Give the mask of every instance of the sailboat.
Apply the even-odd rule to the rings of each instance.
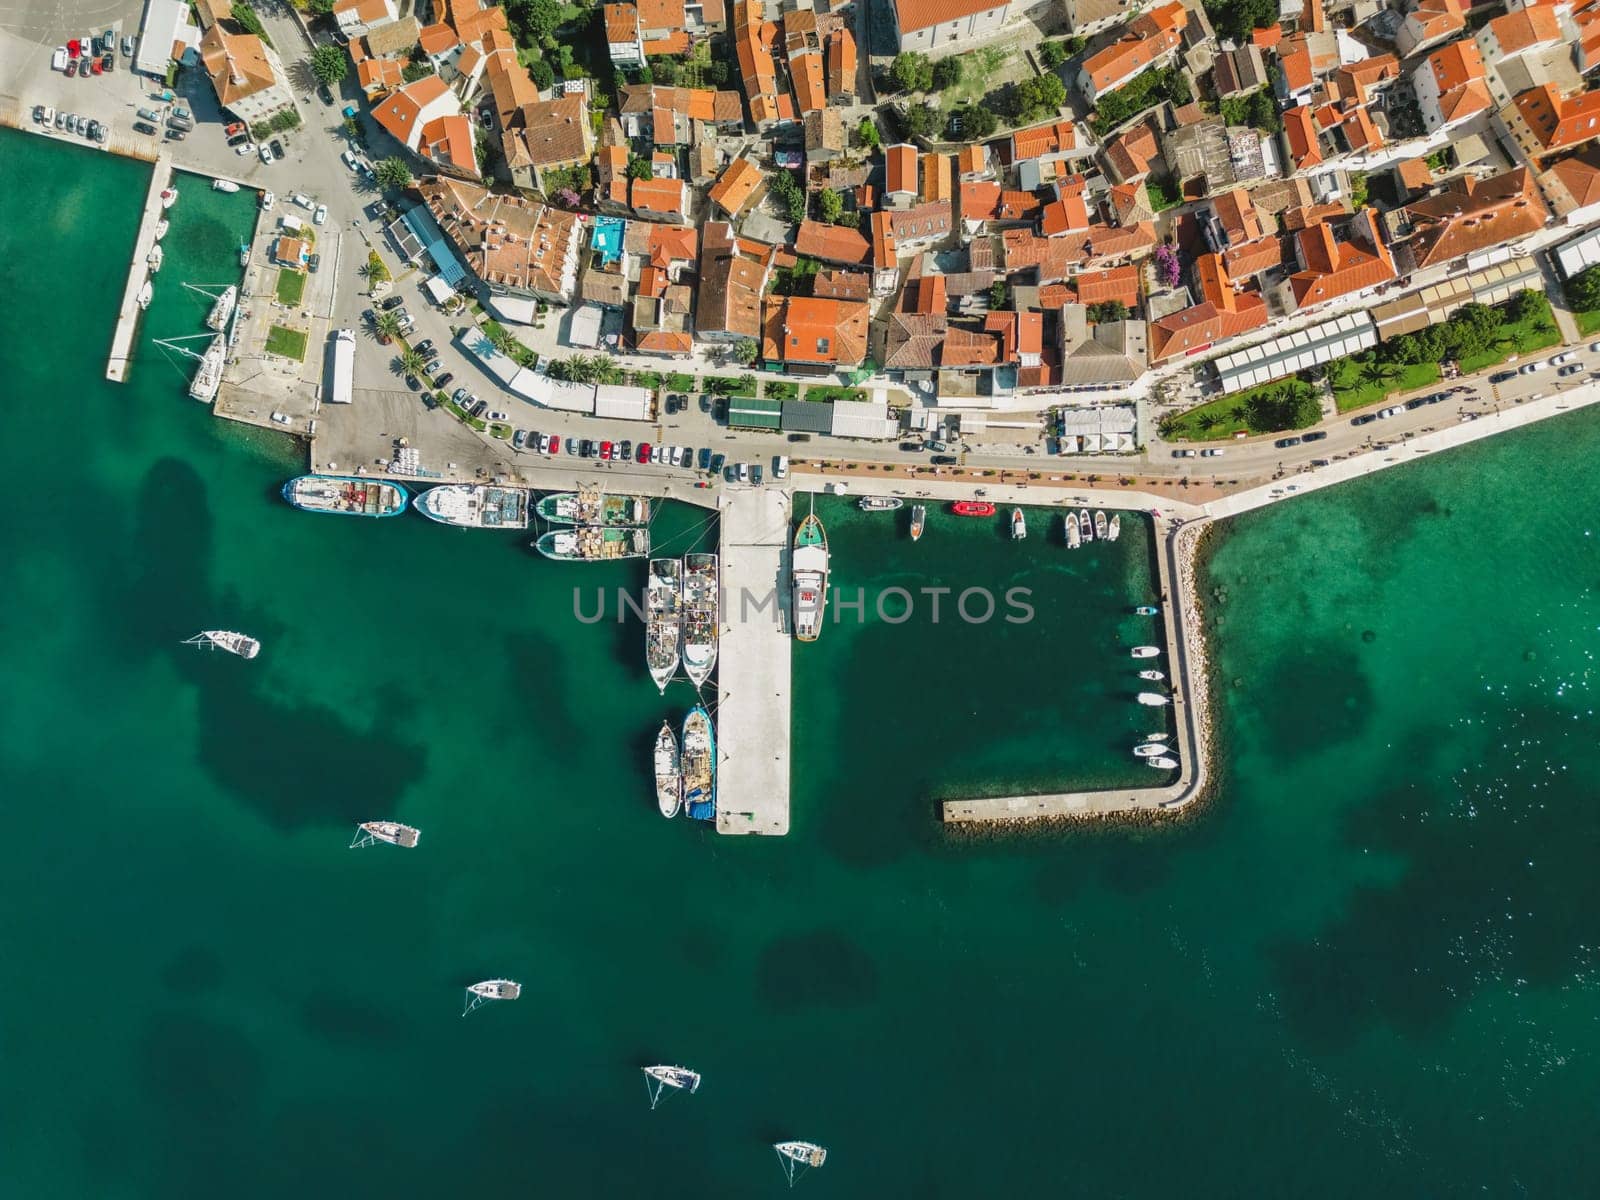
[[[1069,549],[1078,549],[1081,544],[1078,517],[1074,512],[1069,511],[1066,515],[1065,520],[1066,541]]]
[[[222,331],[233,313],[237,300],[238,290],[236,286],[230,285],[218,296],[206,320],[207,327],[215,331]]]
[[[682,561],[674,556],[650,559],[646,598],[646,647],[647,667],[659,691],[663,692],[676,673],[679,662],[680,627],[681,623],[680,592]]]
[[[1011,517],[1011,536],[1013,540],[1021,540],[1026,538],[1027,534],[1025,519],[1023,510],[1019,507],[1013,509]]]
[[[914,542],[920,539],[925,529],[926,517],[926,506],[917,503],[912,510],[910,531],[911,537]]]
[[[396,822],[387,820],[365,822],[358,825],[357,834],[349,848],[362,848],[381,842],[405,848],[415,848],[420,840],[420,829]]]
[[[207,630],[185,640],[185,644],[199,646],[210,649],[221,649],[248,660],[256,657],[259,652],[260,644],[258,640],[245,634],[231,631]]]
[[[678,743],[670,724],[665,720],[655,740],[653,762],[658,805],[663,816],[669,818],[676,816],[680,809],[682,800],[682,781]]]
[[[652,1111],[657,1107],[665,1093],[670,1089],[673,1093],[682,1092],[693,1094],[701,1081],[701,1074],[690,1069],[676,1066],[655,1065],[641,1068],[647,1079]]]
[[[827,600],[829,557],[825,530],[813,511],[802,522],[795,535],[791,563],[792,589],[792,616],[797,640],[806,642],[817,641]]]
[[[521,986],[518,982],[506,979],[493,979],[472,984],[466,987],[467,1001],[462,1015],[465,1016],[483,1004],[491,1001],[514,1000],[520,996]]]
[[[713,553],[685,554],[683,561],[682,590],[683,613],[682,630],[682,658],[686,672],[697,688],[703,686],[715,664],[718,651],[718,631],[720,616],[719,557]]]
[[[1108,540],[1108,521],[1104,510],[1097,510],[1094,514],[1094,526],[1096,540]]]
[[[1079,510],[1078,517],[1081,540],[1086,543],[1094,540],[1094,526],[1088,509],[1084,508]]]
[[[798,1177],[808,1169],[820,1167],[825,1163],[827,1154],[826,1149],[814,1143],[802,1141],[786,1141],[773,1144],[778,1154],[791,1188]]]

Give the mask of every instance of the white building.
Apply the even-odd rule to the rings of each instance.
[[[1006,23],[1010,10],[1010,0],[1004,0],[996,6],[995,0],[892,0],[891,8],[894,16],[898,45],[901,51],[927,52],[986,37],[999,31]]]
[[[164,80],[172,63],[180,60],[187,52],[195,49],[201,41],[201,31],[191,23],[191,6],[178,0],[148,0],[142,21],[134,68],[137,72]]]
[[[331,12],[341,32],[347,36],[360,36],[369,30],[398,20],[398,13],[393,0],[337,0]]]

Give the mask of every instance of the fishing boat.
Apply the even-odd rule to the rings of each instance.
[[[493,979],[479,982],[466,987],[467,999],[462,1016],[466,1015],[485,1003],[491,1001],[514,1000],[520,996],[521,986],[518,982],[506,979]]]
[[[1023,510],[1019,507],[1013,509],[1010,523],[1012,540],[1018,540],[1026,539],[1027,534],[1025,518]]]
[[[248,242],[242,242],[239,249],[239,262],[241,267],[249,265],[250,247]]]
[[[260,644],[258,640],[245,634],[231,631],[207,630],[185,640],[185,644],[198,646],[209,649],[220,649],[247,660],[254,659],[259,652]]]
[[[910,534],[913,541],[918,541],[924,532],[926,521],[926,506],[918,504],[913,506],[911,518]]]
[[[215,331],[222,331],[233,313],[237,302],[238,288],[230,285],[218,297],[210,311],[206,320],[207,327]]]
[[[642,526],[650,523],[651,501],[648,497],[629,495],[610,495],[593,488],[583,488],[576,492],[554,493],[542,496],[535,507],[539,517],[550,523],[566,525],[622,527]]]
[[[1138,671],[1139,678],[1149,681],[1161,681],[1165,678],[1164,673],[1158,670],[1150,669]]]
[[[682,561],[675,557],[651,558],[649,564],[646,595],[646,651],[647,667],[659,691],[663,692],[677,671],[679,660],[679,646],[682,615],[680,604]]]
[[[454,484],[432,487],[419,494],[413,502],[413,508],[434,521],[465,528],[506,529],[524,529],[529,523],[529,493],[524,489],[478,484]]]
[[[1070,511],[1066,514],[1065,521],[1066,542],[1069,549],[1078,549],[1081,545],[1081,538],[1078,519],[1076,514]]]
[[[1094,541],[1094,529],[1089,510],[1085,508],[1079,510],[1078,515],[1080,534],[1083,542],[1087,543]]]
[[[232,193],[239,191],[239,185],[232,181],[220,178],[213,180],[212,189],[219,192]]]
[[[686,672],[697,688],[704,685],[716,662],[718,651],[718,630],[720,618],[720,584],[718,555],[710,553],[687,554],[683,561],[682,584],[683,617],[682,628],[682,658]]]
[[[1145,743],[1135,747],[1133,752],[1135,756],[1143,758],[1157,757],[1167,754],[1169,747],[1161,743]]]
[[[816,641],[819,635],[827,600],[829,556],[825,530],[813,511],[804,519],[795,534],[791,559],[792,593],[792,616],[796,639],[807,642]]]
[[[189,395],[195,400],[206,403],[214,401],[218,392],[225,362],[226,346],[224,336],[218,332],[212,339],[207,349],[199,358],[199,363],[189,389]]]
[[[1103,510],[1097,510],[1094,514],[1094,526],[1096,540],[1108,540],[1108,520]]]
[[[651,1101],[651,1110],[655,1109],[669,1089],[675,1094],[681,1092],[692,1094],[696,1091],[701,1080],[700,1074],[690,1069],[676,1066],[656,1065],[642,1068],[646,1078]]]
[[[655,741],[653,760],[654,774],[658,805],[663,816],[669,818],[676,816],[680,809],[682,801],[682,780],[678,742],[669,723],[664,721]]]
[[[176,203],[179,197],[179,193],[176,187],[169,187],[160,192],[160,202],[163,210],[169,209]]]
[[[156,241],[160,241],[170,229],[170,224],[167,220],[163,218],[157,224],[154,229],[154,237]]]
[[[139,291],[137,298],[138,307],[142,310],[147,310],[150,303],[153,297],[153,284],[147,279]]]
[[[645,528],[617,528],[578,527],[547,532],[531,544],[541,555],[558,561],[609,562],[648,556],[650,546],[649,530]]]
[[[392,517],[404,512],[410,497],[407,491],[400,483],[354,477],[307,475],[290,480],[282,489],[283,498],[294,507],[303,511],[372,517]]]
[[[1121,527],[1120,522],[1120,515],[1113,515],[1110,519],[1107,532],[1107,540],[1114,542],[1120,538]]]
[[[864,511],[894,511],[900,509],[903,505],[903,499],[896,497],[863,497],[858,500],[858,507]]]
[[[1147,692],[1142,692],[1137,695],[1138,704],[1150,707],[1161,707],[1171,705],[1171,698],[1162,694]]]
[[[1160,653],[1159,647],[1146,645],[1134,647],[1130,652],[1132,658],[1139,659],[1144,659],[1157,657]]]
[[[996,510],[992,503],[981,501],[961,501],[951,504],[951,511],[956,515],[968,517],[982,517],[993,516]]]
[[[774,1144],[789,1183],[792,1187],[798,1176],[808,1169],[821,1167],[825,1162],[827,1153],[826,1149],[817,1144],[803,1141],[782,1141]]]
[[[358,827],[356,836],[349,848],[362,848],[381,842],[404,848],[416,848],[420,839],[420,829],[393,821],[382,820],[361,823]]]
[[[1156,606],[1150,605],[1141,605],[1136,607],[1133,611],[1135,615],[1150,616],[1155,616],[1159,614],[1159,610]]]
[[[164,260],[164,251],[162,246],[158,243],[152,247],[147,256],[146,262],[149,269],[152,273],[159,273]]]
[[[683,804],[690,819],[709,821],[715,819],[715,780],[716,768],[714,728],[709,714],[703,705],[696,705],[685,718],[682,726],[680,763]]]
[[[1178,769],[1179,763],[1174,758],[1162,756],[1164,757],[1158,757],[1146,758],[1145,761],[1147,765],[1153,768],[1167,770]]]

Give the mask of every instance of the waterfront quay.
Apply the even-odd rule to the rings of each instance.
[[[110,381],[122,383],[126,376],[134,340],[143,311],[138,304],[138,295],[151,276],[147,260],[157,241],[155,231],[163,216],[161,194],[168,186],[173,174],[173,163],[170,155],[164,151],[158,157],[153,169],[130,263],[129,273],[118,314],[105,376]]]

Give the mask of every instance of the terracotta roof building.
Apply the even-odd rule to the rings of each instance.
[[[1413,85],[1425,127],[1429,133],[1456,125],[1492,106],[1481,56],[1473,41],[1457,41],[1434,51],[1412,73]]]
[[[1009,15],[1011,0],[953,0],[891,0],[898,50],[925,52],[939,47],[986,37],[1002,28]]]
[[[1440,192],[1403,209],[1412,234],[1405,244],[1418,270],[1445,264],[1508,242],[1522,239],[1544,227],[1549,215],[1540,198],[1531,171],[1522,166],[1482,181],[1464,175],[1448,182]]]
[[[630,3],[616,3],[603,5],[603,23],[611,62],[617,66],[638,68],[645,64],[645,52],[638,7]]]
[[[1082,273],[1072,278],[1078,302],[1085,305],[1091,305],[1118,300],[1131,310],[1137,308],[1139,297],[1139,268],[1129,265],[1120,267]]]
[[[1363,292],[1395,279],[1397,272],[1392,255],[1380,236],[1374,210],[1364,209],[1341,220],[1323,220],[1297,232],[1292,239],[1299,268],[1286,283],[1296,308],[1311,308],[1345,296]]]
[[[1090,56],[1079,68],[1077,80],[1080,91],[1091,103],[1126,83],[1139,73],[1165,61],[1176,53],[1182,44],[1182,33],[1188,22],[1188,13],[1181,3],[1174,2],[1150,10],[1131,22],[1123,38]]]
[[[646,180],[632,179],[630,191],[630,203],[636,215],[647,220],[681,224],[687,220],[689,201],[689,188],[683,180],[669,177],[656,177]]]
[[[800,223],[795,241],[795,253],[827,263],[852,266],[865,264],[871,257],[870,245],[865,237],[855,229],[806,219]]]
[[[254,34],[228,34],[217,22],[203,36],[199,47],[202,65],[210,79],[220,106],[239,120],[252,125],[264,123],[280,113],[296,111],[293,93],[276,52]]]
[[[1465,29],[1464,7],[1460,0],[1414,0],[1411,10],[1402,22],[1395,36],[1396,49],[1403,58],[1435,45]]]
[[[1547,83],[1517,96],[1510,107],[1501,113],[1512,136],[1525,153],[1533,157],[1539,157],[1576,146],[1600,136],[1600,92],[1587,92],[1564,99],[1552,84]]]
[[[870,312],[868,304],[813,297],[774,297],[768,301],[763,343],[763,358],[769,361],[781,361],[787,369],[803,372],[828,373],[840,367],[860,366],[866,356]]]
[[[505,160],[514,180],[523,186],[546,191],[546,174],[555,169],[564,169],[587,163],[593,154],[593,134],[586,103],[582,95],[565,95],[551,101],[536,101],[519,109],[502,141]]]
[[[1548,4],[1537,4],[1507,12],[1491,20],[1476,33],[1475,38],[1481,56],[1485,62],[1499,63],[1529,52],[1553,48],[1564,41],[1555,6]]]
[[[536,298],[559,304],[570,303],[576,292],[583,222],[576,214],[563,212],[526,198],[493,193],[476,183],[443,177],[418,180],[416,188],[454,250],[495,294]]]
[[[885,151],[886,169],[885,202],[891,207],[908,207],[916,201],[920,193],[918,152],[914,146],[902,143],[890,146]]]
[[[1584,155],[1563,159],[1540,176],[1539,183],[1548,206],[1556,216],[1565,218],[1570,214],[1600,204],[1600,165],[1593,161],[1592,152]]]
[[[725,222],[715,221],[706,224],[702,230],[695,323],[698,335],[705,339],[724,341],[757,340],[762,335],[761,301],[776,255],[776,247],[736,237],[731,226]]]
[[[767,190],[767,182],[759,167],[749,159],[739,158],[732,162],[708,192],[708,198],[715,207],[730,218],[737,219],[761,200]]]
[[[855,103],[858,71],[858,54],[856,44],[852,34],[848,28],[839,28],[828,37],[827,48],[826,86],[829,101],[834,104],[847,106]]]
[[[1192,306],[1151,321],[1148,328],[1149,357],[1152,364],[1202,351],[1217,343],[1264,326],[1269,318],[1268,306],[1261,295],[1235,288],[1219,255],[1204,255],[1196,260],[1192,273],[1201,300]]]
[[[777,124],[796,119],[793,104],[789,94],[778,94],[776,66],[772,51],[777,27],[763,19],[762,5],[751,0],[735,0],[732,22],[734,46],[751,121],[760,132]]]

